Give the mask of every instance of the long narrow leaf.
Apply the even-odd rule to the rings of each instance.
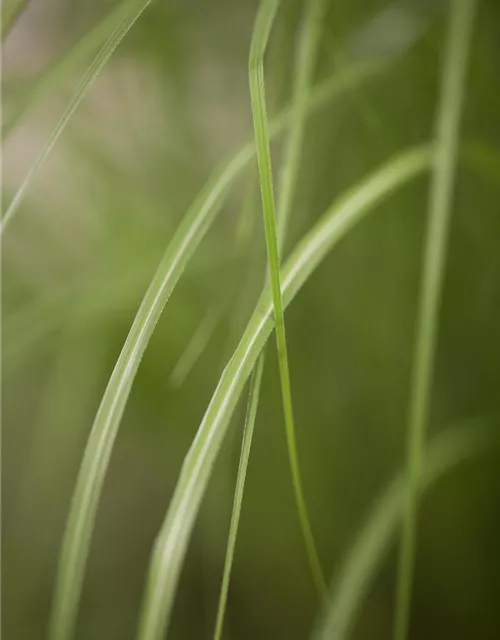
[[[456,166],[458,159],[459,131],[463,100],[467,61],[472,35],[474,12],[476,0],[451,0],[449,31],[443,69],[441,94],[437,117],[436,155],[430,190],[429,219],[423,259],[423,274],[419,304],[408,416],[407,457],[407,492],[398,570],[396,613],[394,624],[394,640],[406,640],[409,625],[416,539],[418,485],[424,450],[437,337],[440,304],[442,293]]]
[[[309,0],[305,14],[301,41],[297,55],[296,74],[292,102],[292,118],[290,133],[287,137],[279,183],[279,193],[276,216],[278,231],[278,242],[280,251],[283,251],[289,219],[295,195],[299,174],[301,157],[305,132],[307,109],[307,104],[311,94],[313,77],[318,55],[321,37],[321,29],[327,5],[326,0]]]
[[[115,29],[128,15],[137,3],[137,0],[126,0],[115,5],[110,12],[82,37],[70,50],[63,53],[41,76],[36,82],[33,87],[28,90],[14,106],[11,112],[2,123],[2,139],[8,136],[19,121],[29,110],[35,106],[59,84],[78,69],[107,39],[113,33]]]
[[[302,149],[307,111],[307,102],[310,92],[320,39],[322,18],[326,7],[326,0],[311,0],[307,5],[304,28],[298,52],[292,104],[292,120],[285,150],[281,175],[277,214],[278,242],[281,251],[283,247],[298,176]],[[250,453],[253,428],[253,421],[250,427],[245,426],[243,441],[247,445],[242,447],[236,486],[236,494],[231,519],[229,537],[217,614],[214,640],[221,639],[236,537],[238,530],[248,459]],[[262,377],[261,372],[264,366],[265,350],[263,350],[256,364],[256,370],[259,374],[254,371],[250,383],[250,398],[258,399]]]
[[[174,235],[141,304],[109,381],[94,422],[82,461],[63,539],[56,582],[51,622],[51,639],[64,640],[70,636],[74,626],[97,508],[114,443],[129,394],[142,357],[163,309],[186,265],[214,220],[230,187],[250,163],[255,153],[254,145],[250,143],[209,180],[196,199]],[[328,103],[331,98],[350,86],[354,78],[370,77],[376,67],[363,67],[352,73],[342,74],[336,83],[331,80],[320,86],[308,102],[308,114]],[[290,125],[290,110],[285,110],[274,122],[272,131],[275,136]]]
[[[139,640],[161,640],[168,625],[180,574],[194,522],[212,470],[226,432],[231,415],[247,380],[273,328],[271,292],[266,288],[235,352],[224,370],[195,438],[184,461],[178,482],[165,519],[155,543],[151,558],[139,629]],[[289,304],[296,294],[334,245],[338,242],[380,202],[396,189],[427,169],[433,156],[428,146],[410,150],[391,161],[351,190],[331,206],[321,220],[304,238],[287,261],[282,273],[282,290],[284,305]]]
[[[21,185],[17,191],[1,220],[0,229],[0,236],[21,204],[32,182],[72,116],[80,104],[89,89],[115,50],[133,25],[151,2],[153,0],[136,0],[126,5],[126,15],[117,25],[87,70],[75,91],[73,96],[43,148],[38,155]]]
[[[251,385],[248,404],[243,433],[242,444],[231,520],[224,568],[214,636],[214,640],[220,640],[222,636],[223,623],[229,585],[230,576],[238,529],[247,469],[259,399],[264,363],[264,359],[261,355],[253,372],[250,384]]]
[[[268,270],[273,298],[273,302],[284,417],[293,484],[300,524],[308,558],[315,585],[321,596],[326,595],[326,585],[307,509],[299,466],[288,354],[280,278],[280,264],[269,137],[265,93],[264,70],[264,56],[273,22],[278,8],[279,0],[262,0],[255,24],[250,53],[249,71],[250,91],[257,152],[268,263]]]
[[[404,513],[405,488],[405,477],[401,476],[392,483],[377,502],[369,517],[356,536],[350,551],[332,582],[332,590],[327,609],[322,615],[313,634],[313,640],[347,640],[351,635],[357,614],[375,576],[390,548]],[[498,446],[498,435],[491,429],[478,422],[467,426],[449,429],[434,439],[430,446],[419,478],[418,489],[421,493],[447,472],[453,469],[460,462],[482,453],[489,449],[492,445]]]

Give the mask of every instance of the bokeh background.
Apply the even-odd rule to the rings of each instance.
[[[155,1],[119,47],[65,130],[5,235],[2,250],[2,419],[3,426],[2,629],[5,639],[33,640],[45,637],[59,544],[84,444],[105,386],[146,287],[179,221],[213,169],[252,136],[247,62],[256,1]],[[429,180],[422,177],[390,198],[340,243],[306,285],[286,314],[299,449],[306,494],[323,563],[333,576],[371,505],[403,463],[410,366]],[[183,460],[219,378],[258,296],[265,270],[265,245],[254,169],[239,182],[175,290],[144,357],[122,423],[100,505],[79,616],[78,639],[133,639],[152,544],[163,518]],[[317,77],[322,79],[360,59],[391,61],[382,73],[346,93],[309,120],[287,247],[288,251],[338,194],[400,150],[432,136],[448,2],[414,0],[341,0],[330,3],[324,26]],[[459,169],[443,299],[429,435],[470,419],[500,423],[500,271],[500,4],[495,0],[480,1],[470,62],[462,134],[470,153]],[[236,640],[307,638],[318,609],[297,521],[287,458],[274,339],[268,353],[228,603],[226,637]],[[494,448],[479,459],[461,464],[429,490],[422,504],[411,637],[417,639],[493,639],[500,636],[500,460]],[[244,404],[237,410],[195,528],[175,608],[170,637],[189,640],[212,637],[241,438]],[[11,118],[45,72],[114,7],[109,0],[32,0],[4,43],[2,60],[3,120]],[[7,205],[61,114],[90,58],[28,109],[3,142],[3,206]],[[290,99],[295,44],[305,4],[290,0],[281,8],[267,59],[269,109],[274,114]],[[374,639],[391,637],[397,550],[394,546],[364,605],[353,637]],[[279,166],[280,146],[274,146],[274,161]]]

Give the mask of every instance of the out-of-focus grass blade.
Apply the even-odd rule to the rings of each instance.
[[[205,349],[216,327],[221,314],[221,309],[210,308],[203,317],[198,327],[189,341],[181,356],[174,367],[170,376],[170,384],[178,389],[182,385]]]
[[[321,35],[321,23],[326,7],[326,0],[311,0],[307,5],[304,27],[298,49],[294,87],[292,101],[292,120],[289,134],[287,138],[281,174],[277,213],[278,239],[280,251],[283,247],[290,213],[293,202],[298,177],[305,127],[305,120],[307,112],[307,102],[310,92]],[[242,448],[236,486],[236,492],[231,519],[228,544],[218,607],[214,640],[221,639],[235,544],[239,523],[244,486],[253,429],[253,420],[250,427],[245,426],[244,441]],[[250,398],[258,402],[265,356],[264,349],[258,360],[250,382]]]
[[[397,596],[394,626],[394,640],[404,640],[408,637],[416,540],[418,484],[424,451],[436,347],[440,306],[445,268],[449,227],[459,145],[459,130],[463,102],[468,54],[472,37],[476,0],[453,0],[450,4],[450,21],[442,74],[441,96],[437,114],[436,133],[436,152],[430,191],[428,226],[423,258],[423,271],[414,349],[408,417],[407,456],[407,489],[398,569]]]
[[[22,12],[25,8],[29,0],[3,0],[1,7],[1,41],[3,42],[11,29]]]
[[[269,137],[264,75],[264,56],[272,26],[279,4],[279,0],[263,0],[260,6],[255,24],[250,51],[249,72],[250,89],[261,191],[268,264],[268,271],[273,297],[273,302],[284,417],[294,492],[298,511],[300,524],[315,585],[320,595],[326,594],[326,584],[318,554],[307,509],[299,467],[288,356],[280,278],[280,264]]]
[[[402,475],[394,481],[377,502],[368,519],[355,537],[350,551],[332,582],[332,589],[328,605],[317,625],[312,640],[347,640],[351,635],[357,614],[373,580],[392,544],[404,512],[405,488],[405,479]],[[434,439],[430,446],[419,478],[418,487],[420,493],[462,461],[484,452],[499,444],[498,435],[479,421],[471,425],[449,429]]]
[[[70,636],[74,625],[97,507],[112,449],[129,394],[142,357],[163,309],[190,258],[215,219],[230,188],[254,157],[256,147],[251,142],[221,169],[214,173],[193,203],[173,237],[144,297],[111,376],[92,427],[77,480],[62,545],[56,582],[51,623],[51,639],[62,640]],[[335,82],[331,79],[317,90],[308,102],[308,114],[324,105],[334,96],[351,86],[354,78],[369,77],[379,66],[362,66],[353,73],[342,73]],[[291,117],[290,109],[286,109],[273,123],[272,134],[277,135],[290,125]]]
[[[73,96],[51,134],[29,170],[23,182],[17,191],[1,220],[0,235],[4,232],[6,226],[20,206],[33,180],[75,111],[85,96],[88,90],[124,37],[152,0],[136,0],[126,4],[127,11],[125,17],[119,22],[98,53],[87,70],[75,91]]]
[[[30,89],[17,101],[12,110],[2,124],[2,139],[8,136],[15,126],[28,110],[35,106],[65,79],[78,69],[89,57],[95,50],[99,48],[114,31],[116,27],[125,19],[136,4],[138,0],[127,0],[117,4],[110,12],[89,31],[68,51],[61,55],[61,57],[48,68]]]
[[[225,368],[194,440],[184,461],[179,479],[164,522],[154,545],[141,614],[139,632],[139,640],[159,640],[165,636],[187,547],[197,513],[233,411],[248,378],[273,328],[273,307],[269,288],[266,288],[235,352]],[[371,210],[392,192],[428,168],[432,158],[431,148],[424,146],[404,152],[350,190],[330,207],[320,221],[303,239],[287,261],[282,271],[282,293],[285,306],[289,303],[331,249]]]

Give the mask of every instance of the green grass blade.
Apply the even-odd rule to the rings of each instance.
[[[351,637],[357,614],[373,580],[392,544],[404,513],[405,487],[405,479],[402,475],[392,483],[377,502],[366,522],[356,535],[352,546],[332,584],[333,588],[327,608],[320,619],[313,634],[313,640],[346,640]],[[498,446],[498,437],[491,428],[485,427],[479,420],[478,423],[447,430],[433,440],[427,452],[425,462],[419,476],[418,491],[423,492],[444,474],[450,471],[459,463],[487,451],[493,445]]]
[[[26,93],[15,105],[12,111],[2,125],[2,139],[8,136],[19,121],[27,112],[37,104],[65,79],[78,69],[106,40],[120,23],[124,20],[137,2],[137,0],[127,0],[118,4],[99,22],[74,45],[72,49],[66,52],[42,74],[41,78]]]
[[[235,352],[225,368],[194,440],[184,461],[178,482],[163,524],[156,540],[152,554],[139,627],[139,640],[159,640],[165,636],[187,547],[197,513],[233,411],[248,378],[273,328],[273,306],[269,289],[266,288]],[[428,168],[432,157],[431,150],[426,145],[404,153],[384,166],[347,193],[331,206],[320,221],[303,239],[287,261],[282,273],[282,291],[284,304],[288,305],[315,269],[334,246],[380,202],[398,188]]]
[[[405,640],[408,634],[416,541],[418,482],[424,449],[438,327],[440,301],[442,294],[448,235],[458,152],[460,121],[463,101],[468,53],[472,36],[475,0],[453,0],[450,6],[450,23],[443,68],[441,93],[437,116],[436,153],[430,192],[428,231],[424,249],[423,270],[416,334],[408,417],[407,478],[407,492],[399,559],[396,610],[394,626],[394,640]]]
[[[190,258],[213,222],[229,189],[250,163],[255,153],[254,145],[250,142],[230,161],[207,182],[174,235],[141,304],[111,376],[92,427],[80,469],[63,539],[56,582],[51,623],[51,639],[62,640],[70,636],[74,625],[97,508],[113,446],[130,391],[142,357],[163,309]],[[345,73],[337,77],[336,83],[331,80],[319,87],[308,103],[308,114],[327,104],[330,99],[352,85],[353,78],[369,77],[379,67],[364,67],[355,69],[354,74]],[[290,125],[290,112],[288,108],[274,121],[273,134],[277,135]]]
[[[325,0],[312,0],[307,5],[304,28],[298,51],[292,105],[292,116],[290,132],[287,141],[281,175],[277,215],[278,241],[281,250],[284,243],[289,216],[293,201],[300,164],[307,110],[307,102],[310,92],[321,34],[321,22],[326,6]],[[236,495],[230,525],[230,530],[216,621],[214,640],[221,639],[235,544],[238,529],[248,458],[250,453],[253,422],[251,428],[245,427],[244,433],[248,434],[249,442],[242,448],[236,486]],[[257,361],[256,370],[261,372],[257,375],[254,370],[250,383],[250,397],[258,400],[265,357],[265,349]]]
[[[321,38],[321,28],[327,6],[326,0],[308,0],[302,36],[296,62],[296,81],[294,87],[292,102],[292,122],[284,153],[284,158],[279,181],[279,193],[276,216],[279,248],[283,250],[290,215],[295,195],[295,190],[297,185],[304,139],[308,98],[311,93],[312,84]]]
[[[251,46],[249,68],[249,78],[261,191],[270,283],[273,296],[273,301],[284,416],[293,484],[300,524],[315,585],[321,597],[326,594],[326,583],[322,570],[307,510],[299,466],[296,438],[286,336],[279,267],[280,263],[271,161],[265,94],[264,71],[264,56],[270,32],[279,4],[277,0],[263,0],[257,16]]]
[[[1,7],[1,41],[3,43],[9,32],[22,12],[23,12],[29,0],[3,0]]]
[[[0,233],[1,234],[18,209],[39,170],[89,89],[98,75],[122,40],[152,0],[134,0],[131,8],[127,5],[126,17],[119,22],[88,68],[75,91],[73,96],[44,146],[38,155],[12,200],[1,220]]]
[[[227,600],[230,576],[236,541],[242,504],[245,481],[258,405],[264,364],[264,358],[260,357],[251,377],[249,398],[243,433],[241,452],[231,519],[222,581],[221,592],[218,607],[214,637],[214,640],[220,640],[222,636],[225,609]]]

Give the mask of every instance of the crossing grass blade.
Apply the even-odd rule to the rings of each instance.
[[[218,606],[214,636],[214,640],[220,640],[222,636],[224,617],[228,593],[230,577],[235,548],[247,471],[259,398],[262,377],[264,366],[264,359],[261,355],[254,369],[250,383],[250,390],[247,410],[243,432],[242,444],[230,526],[219,602]]]
[[[72,98],[45,144],[33,163],[21,185],[18,189],[1,220],[0,229],[0,237],[23,201],[33,181],[41,167],[91,86],[115,50],[128,32],[152,0],[136,0],[124,4],[125,17],[120,20],[86,71],[74,93]]]
[[[159,318],[168,299],[194,252],[215,219],[230,188],[255,156],[254,143],[249,143],[222,168],[214,173],[193,203],[173,237],[143,299],[109,381],[91,430],[76,483],[62,544],[56,581],[49,637],[53,640],[63,640],[71,636],[75,621],[97,508],[110,458],[122,416],[141,360]],[[353,73],[345,73],[319,86],[308,102],[308,115],[328,103],[330,99],[352,85],[353,78],[370,77],[379,66],[356,67]],[[291,110],[287,109],[273,122],[272,135],[277,135],[290,126]]]
[[[227,430],[232,413],[247,380],[273,328],[273,307],[271,293],[267,286],[260,299],[237,348],[225,368],[193,442],[184,461],[178,481],[164,521],[153,547],[139,625],[139,640],[159,640],[164,637],[168,626],[181,570],[192,530],[211,472]],[[321,219],[299,244],[282,269],[282,292],[284,304],[288,305],[329,251],[383,199],[428,168],[432,158],[431,147],[425,146],[404,152],[350,190],[330,207]]]
[[[326,608],[319,620],[312,636],[312,640],[346,640],[351,637],[359,610],[373,580],[393,542],[404,513],[404,503],[406,490],[404,474],[391,484],[376,503],[365,523],[355,537],[349,553],[335,575],[331,585],[331,594]],[[497,432],[484,420],[476,420],[470,424],[448,429],[435,438],[428,449],[423,467],[419,476],[417,489],[421,493],[435,483],[444,474],[454,469],[457,464],[491,450],[492,445],[496,447],[500,444]]]
[[[283,409],[293,484],[300,524],[315,585],[320,596],[326,595],[326,583],[322,570],[307,509],[299,466],[288,356],[280,278],[280,263],[274,194],[265,93],[264,70],[264,56],[272,26],[279,4],[277,0],[262,0],[255,24],[250,53],[249,70],[250,89],[261,191],[268,264],[268,272],[272,291],[283,405]]]
[[[310,92],[321,35],[321,24],[326,6],[325,0],[311,0],[307,5],[303,32],[298,51],[292,103],[292,116],[290,132],[287,138],[281,174],[277,214],[278,243],[282,251],[300,167],[300,160],[303,143],[307,110],[307,102]],[[253,418],[248,417],[248,422],[245,426],[236,486],[235,498],[231,518],[228,543],[216,621],[214,640],[221,638],[236,538],[238,530],[246,473],[251,447],[251,442],[257,406],[252,414]],[[250,382],[250,403],[253,399],[257,404],[259,396],[265,357],[264,349],[258,360]]]
[[[408,635],[415,556],[417,512],[418,484],[424,451],[438,329],[440,303],[442,295],[453,194],[459,147],[459,132],[464,93],[468,53],[471,41],[476,0],[453,0],[450,5],[450,23],[443,68],[441,93],[436,126],[436,153],[431,182],[429,208],[429,219],[423,259],[423,271],[414,351],[408,417],[407,456],[407,488],[398,571],[396,611],[394,626],[394,640],[405,640]]]

